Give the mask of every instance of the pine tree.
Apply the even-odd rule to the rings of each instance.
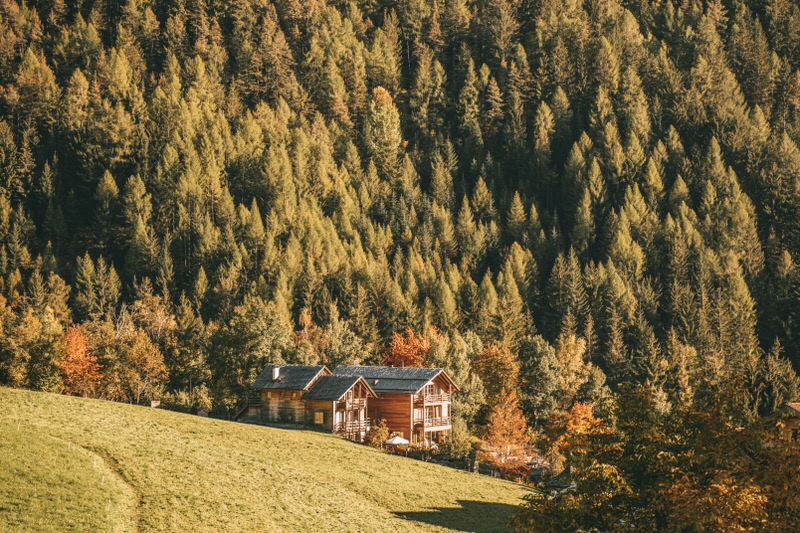
[[[578,255],[583,255],[589,250],[592,245],[595,232],[594,213],[591,196],[587,187],[585,188],[575,215],[571,238],[573,248]]]
[[[403,139],[400,127],[399,115],[391,96],[385,89],[379,87],[374,90],[365,127],[364,134],[368,152],[373,159],[380,175],[385,179],[392,180],[396,178],[400,169],[400,161]]]
[[[94,263],[87,252],[83,257],[78,257],[76,265],[75,292],[74,303],[79,314],[85,317],[94,312],[98,309],[96,289],[96,276]]]
[[[482,130],[483,138],[488,141],[494,138],[501,130],[504,117],[504,104],[500,88],[494,77],[490,77],[485,91],[482,118],[483,116],[483,128]]]
[[[483,337],[489,338],[494,320],[497,312],[498,296],[489,272],[487,272],[484,276],[480,284],[478,292],[477,311],[477,315],[475,319],[477,332]]]
[[[105,249],[110,244],[109,241],[113,232],[114,212],[119,194],[119,190],[115,180],[111,174],[106,170],[98,184],[95,193],[95,197],[98,203],[97,210],[95,215],[98,229],[98,240],[101,247]]]
[[[535,174],[535,182],[539,191],[548,191],[554,176],[552,166],[551,140],[555,130],[554,118],[551,109],[546,103],[542,103],[536,113],[533,132],[533,163]]]
[[[524,336],[532,333],[532,322],[527,312],[518,286],[515,280],[512,264],[507,260],[501,273],[498,277],[500,290],[494,327],[494,338],[499,339],[514,352],[518,350]]]
[[[478,82],[473,61],[469,57],[465,78],[458,97],[459,128],[464,140],[464,161],[479,160],[483,147],[483,140],[480,123],[480,108]]]
[[[496,217],[496,211],[494,203],[494,198],[483,177],[479,177],[472,194],[471,203],[475,213],[479,220],[483,222],[487,222]]]
[[[483,31],[486,36],[487,42],[493,58],[496,65],[504,65],[506,61],[506,55],[510,49],[519,27],[515,12],[516,4],[508,0],[489,0],[482,12]]]
[[[526,243],[527,231],[527,216],[518,192],[515,192],[511,202],[506,220],[506,227],[509,235],[512,240],[522,243]]]
[[[596,61],[596,72],[595,74],[596,84],[606,90],[609,94],[613,95],[617,92],[620,82],[620,67],[618,55],[611,43],[603,35],[600,40],[597,52]]]
[[[438,153],[433,156],[431,164],[431,191],[433,198],[439,205],[448,210],[453,209],[455,205],[453,185],[453,178],[443,158]]]

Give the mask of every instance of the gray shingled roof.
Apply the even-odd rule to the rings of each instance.
[[[317,375],[326,368],[322,365],[317,366],[301,365],[267,365],[254,382],[253,388],[259,390],[305,390],[312,382]],[[280,367],[278,380],[273,381],[272,376],[272,369],[276,366]]]
[[[381,393],[401,393],[412,394],[417,392],[443,371],[439,368],[384,367],[362,366],[342,366],[335,369],[334,375],[345,376],[361,376],[374,391]]]
[[[340,399],[358,382],[362,379],[360,376],[350,376],[332,375],[330,376],[323,376],[318,379],[307,393],[302,398],[306,400],[328,400],[335,401]]]

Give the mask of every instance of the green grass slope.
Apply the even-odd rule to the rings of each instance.
[[[330,436],[309,431],[285,430],[228,422],[115,403],[0,388],[0,531],[337,531],[502,531],[526,490],[517,485],[396,456],[392,456]]]

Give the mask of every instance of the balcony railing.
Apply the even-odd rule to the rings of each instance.
[[[415,397],[415,404],[421,404],[447,403],[451,401],[451,395],[447,393],[441,393],[439,394],[417,394]]]
[[[421,425],[426,428],[431,427],[451,426],[451,421],[450,417],[434,417],[436,418],[415,419],[415,425]]]
[[[353,433],[357,432],[368,431],[370,427],[370,419],[364,419],[364,420],[341,422],[334,425],[334,432],[339,433]]]
[[[340,410],[357,410],[361,409],[366,408],[366,399],[352,399],[354,400],[339,401],[337,407]]]

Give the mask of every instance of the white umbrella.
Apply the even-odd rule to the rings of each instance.
[[[395,436],[386,441],[386,444],[392,446],[404,446],[409,444],[409,441],[399,436]]]

